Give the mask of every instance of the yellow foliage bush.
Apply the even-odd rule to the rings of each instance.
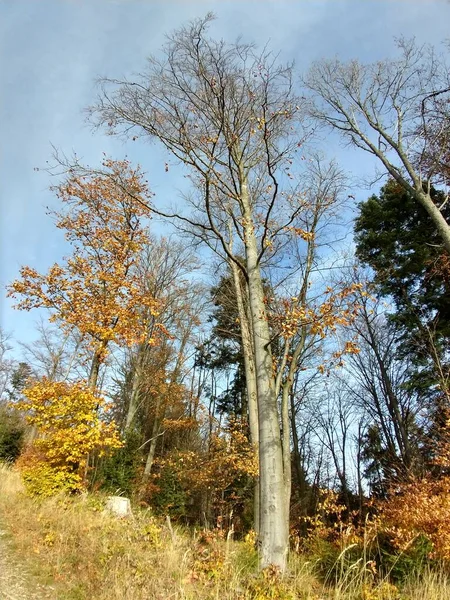
[[[89,454],[95,452],[101,455],[111,449],[121,447],[122,443],[114,423],[107,423],[100,418],[105,412],[105,402],[83,383],[70,384],[65,382],[53,382],[44,377],[42,380],[23,390],[24,398],[15,406],[25,412],[28,422],[37,428],[37,436],[32,445],[19,460],[18,465],[21,470],[28,492],[36,496],[48,496],[60,491],[77,491],[83,488],[85,484],[87,463]]]
[[[55,467],[46,461],[45,457],[36,453],[32,449],[21,456],[17,464],[20,471],[28,493],[33,496],[38,497],[49,497],[63,491],[73,492],[82,489],[82,477],[77,473],[64,466]]]

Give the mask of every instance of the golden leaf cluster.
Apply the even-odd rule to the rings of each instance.
[[[191,490],[211,489],[221,492],[226,489],[235,481],[243,477],[256,477],[258,473],[258,462],[254,449],[249,441],[242,425],[236,421],[232,421],[225,431],[213,432],[207,449],[199,451],[188,451],[180,452],[166,459],[165,464],[169,465],[178,475],[181,481],[185,481]]]
[[[127,161],[105,160],[103,173],[83,176],[70,175],[66,181],[56,188],[57,194],[64,206],[64,212],[56,213],[56,226],[66,231],[66,237],[73,248],[73,254],[62,264],[54,264],[45,275],[29,267],[22,267],[19,278],[10,285],[8,294],[17,299],[16,308],[27,310],[44,306],[53,312],[51,320],[56,321],[69,330],[76,326],[81,333],[87,335],[94,348],[100,343],[105,346],[111,341],[119,341],[128,345],[145,340],[148,330],[148,323],[158,312],[158,303],[147,291],[137,268],[137,263],[141,250],[150,243],[145,220],[150,217],[150,194],[139,168],[133,169]]]
[[[432,553],[434,558],[450,560],[450,477],[446,476],[436,481],[426,478],[401,485],[399,490],[387,501],[380,504],[380,513],[393,541],[399,549],[405,549],[420,535],[427,536],[433,547]]]
[[[21,467],[26,469],[31,467],[45,471],[51,469],[63,479],[70,477],[79,486],[83,479],[88,453],[95,452],[101,455],[112,449],[121,447],[122,443],[114,423],[108,423],[100,417],[107,411],[104,399],[95,394],[85,383],[70,384],[66,382],[55,382],[43,377],[42,380],[23,390],[23,399],[14,405],[19,410],[25,412],[28,422],[36,427],[38,435],[33,444],[36,451],[32,461],[22,460]]]

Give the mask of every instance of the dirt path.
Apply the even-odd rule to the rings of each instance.
[[[44,587],[34,582],[32,576],[20,566],[11,549],[6,532],[0,529],[0,600],[55,600],[56,596],[54,590],[50,587]]]

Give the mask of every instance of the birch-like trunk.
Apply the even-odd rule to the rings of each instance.
[[[258,408],[257,401],[257,393],[253,344],[249,321],[240,278],[239,268],[232,260],[230,262],[233,278],[240,324],[245,373],[249,423],[251,442],[256,454],[258,453],[259,441]],[[260,492],[259,478],[255,481],[254,492],[254,530],[258,535],[259,532]]]

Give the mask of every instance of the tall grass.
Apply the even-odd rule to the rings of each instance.
[[[24,493],[18,472],[0,465],[0,512],[3,526],[12,536],[18,560],[33,571],[42,583],[51,583],[55,598],[63,600],[204,600],[208,599],[227,600],[420,600],[450,600],[450,583],[444,573],[428,571],[419,579],[413,577],[400,591],[386,580],[375,581],[370,564],[361,559],[341,570],[334,568],[335,578],[321,583],[315,575],[315,561],[294,554],[291,560],[289,575],[281,581],[273,570],[257,575],[257,555],[250,543],[232,541],[220,532],[187,531],[170,523],[156,520],[148,510],[135,509],[133,518],[119,519],[104,511],[104,498],[98,495],[68,498],[63,496],[40,501],[29,498]],[[339,560],[345,560],[345,550]]]

